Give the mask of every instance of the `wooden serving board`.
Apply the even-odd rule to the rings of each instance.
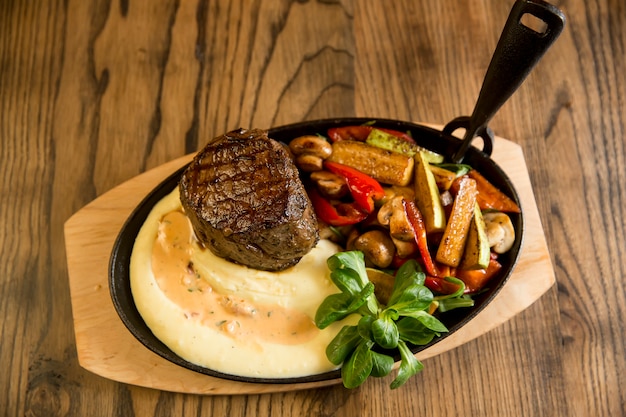
[[[340,380],[295,384],[257,384],[226,380],[200,374],[171,363],[147,349],[126,329],[113,306],[108,287],[108,264],[113,244],[124,222],[146,194],[177,169],[192,159],[192,155],[187,155],[144,173],[116,187],[87,205],[67,220],[64,227],[70,289],[78,360],[82,367],[103,377],[125,383],[168,391],[203,394],[251,394],[299,390],[337,384]],[[487,332],[505,322],[531,305],[555,283],[554,273],[521,147],[505,139],[496,138],[493,158],[505,171],[517,189],[524,210],[526,234],[520,258],[514,272],[495,299],[473,319],[448,337],[416,355],[421,361],[459,346]]]

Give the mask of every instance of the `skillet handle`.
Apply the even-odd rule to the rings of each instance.
[[[558,8],[541,0],[517,0],[510,13],[486,73],[481,90],[472,115],[469,120],[465,136],[460,147],[453,156],[453,163],[461,161],[471,141],[477,134],[486,130],[487,124],[508,98],[514,93],[537,63],[561,33],[565,24],[565,16]],[[522,23],[522,17],[527,14],[532,15],[544,23],[545,29],[541,32],[534,30]]]
[[[495,141],[493,132],[487,125],[475,131],[471,136],[469,143],[475,138],[478,137],[482,138],[483,147],[480,151],[490,157],[493,150],[494,142]],[[457,129],[463,129],[467,132],[469,131],[470,121],[470,116],[461,116],[454,119],[446,124],[442,131],[444,135],[452,136]],[[454,159],[453,163],[460,163],[463,158],[465,153],[467,150],[467,146],[464,146],[466,142],[464,141],[460,141],[460,147],[456,150],[457,154],[462,147],[462,153],[458,160]]]

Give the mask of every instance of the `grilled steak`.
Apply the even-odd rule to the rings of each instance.
[[[182,204],[199,241],[218,256],[257,269],[273,271],[282,270],[294,265],[317,244],[319,238],[316,217],[294,163],[282,145],[268,137],[266,131],[258,129],[238,129],[216,138],[197,154],[182,176],[179,186]]]

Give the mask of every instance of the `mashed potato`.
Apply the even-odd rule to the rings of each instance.
[[[326,372],[337,368],[326,359],[325,348],[345,323],[336,323],[323,330],[318,330],[313,321],[317,308],[326,296],[339,291],[330,280],[326,260],[339,249],[330,242],[323,240],[295,266],[280,272],[259,271],[223,260],[197,244],[189,221],[182,211],[177,188],[154,207],[137,236],[130,263],[131,290],[138,310],[151,331],[175,353],[189,362],[217,371],[233,375],[264,378],[283,378],[303,376]]]

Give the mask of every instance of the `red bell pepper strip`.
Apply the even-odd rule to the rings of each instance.
[[[332,142],[343,140],[348,140],[365,141],[372,129],[372,127],[367,125],[360,126],[347,126],[332,128],[328,129],[328,136]]]
[[[343,140],[348,140],[365,141],[372,129],[377,129],[412,143],[416,143],[414,140],[409,134],[391,129],[382,128],[370,125],[361,125],[359,126],[345,126],[328,129],[327,133],[332,142]]]
[[[395,253],[391,263],[390,268],[397,270],[398,269],[405,263],[408,261],[409,261],[410,258],[402,258],[397,255],[397,253]]]
[[[440,277],[455,276],[456,268],[452,267],[449,266],[435,261],[435,265]]]
[[[419,210],[414,202],[403,199],[403,206],[410,224],[412,226],[415,236],[416,242],[426,270],[427,274],[438,278],[440,275],[432,259],[428,246],[426,231],[423,218]]]
[[[311,188],[308,193],[310,199],[316,214],[323,222],[333,226],[344,226],[358,223],[364,220],[367,216],[367,214],[358,208],[355,203],[351,204],[347,203],[341,203],[334,205],[328,200],[321,196],[315,188]]]
[[[439,294],[452,294],[459,290],[460,286],[443,278],[438,277],[426,276],[424,285],[432,291]]]
[[[383,198],[385,194],[384,190],[378,181],[356,169],[346,165],[329,161],[324,161],[324,167],[331,172],[344,178],[352,196],[358,207],[362,208],[365,212],[370,213],[374,210],[374,200],[379,200]]]

